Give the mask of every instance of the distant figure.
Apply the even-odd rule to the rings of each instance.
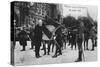
[[[35,45],[34,38],[34,29],[32,28],[30,28],[30,31],[29,36],[31,40],[31,48],[29,49],[33,49]]]
[[[68,46],[72,45],[71,44],[71,32],[69,31],[67,36],[68,42]]]
[[[71,48],[72,50],[74,45],[76,50],[76,33],[72,32],[71,35],[71,39],[70,37],[71,41],[70,40],[71,44]]]
[[[36,22],[37,24],[34,31],[34,36],[35,48],[35,54],[36,58],[37,58],[41,57],[39,53],[40,52],[40,48],[42,39],[42,20],[40,18],[39,21]]]
[[[25,51],[25,47],[27,46],[27,41],[28,39],[27,34],[24,28],[22,26],[21,31],[18,35],[19,37],[19,42],[21,46],[23,46],[22,50],[20,51]]]

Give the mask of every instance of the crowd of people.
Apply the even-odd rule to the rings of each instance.
[[[66,25],[59,24],[59,25],[56,29],[51,35],[52,35],[50,39],[48,40],[44,40],[42,39],[44,31],[45,25],[43,22],[44,21],[40,18],[36,21],[35,28],[30,28],[30,29],[28,32],[25,27],[21,27],[19,32],[18,33],[18,40],[21,46],[23,46],[22,50],[20,51],[25,51],[25,47],[27,46],[27,41],[30,40],[31,42],[31,48],[29,49],[35,49],[35,56],[36,58],[40,58],[41,57],[40,54],[40,50],[44,50],[44,55],[48,54],[49,56],[50,52],[50,48],[52,45],[52,53],[53,51],[54,46],[56,47],[55,49],[55,53],[53,57],[52,55],[52,58],[56,58],[58,56],[62,55],[62,50],[65,49],[66,49],[66,42],[70,43],[68,45],[68,46],[71,45],[71,48],[72,50],[74,45],[76,50],[76,47],[78,47],[78,52],[79,50],[78,55],[78,59],[75,61],[82,61],[83,49],[83,48],[82,44],[84,40],[84,46],[86,45],[86,49],[88,50],[88,47],[86,43],[85,45],[85,43],[87,38],[84,37],[88,37],[84,34],[84,29],[85,25],[84,27],[84,22],[78,21],[76,21],[80,23],[79,24],[78,28],[76,28],[72,30],[66,27],[64,26]],[[94,34],[93,36],[91,38],[93,42],[92,41],[93,45],[92,49],[93,51],[96,44],[96,39],[98,38],[93,38]],[[41,45],[42,47],[44,48],[40,49]],[[47,46],[46,48],[46,44],[48,44]],[[93,34],[95,33],[91,33]],[[88,39],[90,39],[89,37]],[[94,42],[95,40],[95,44]],[[85,47],[84,48],[85,50]]]

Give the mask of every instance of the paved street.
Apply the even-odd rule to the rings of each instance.
[[[35,54],[34,50],[30,50],[31,44],[28,40],[27,44],[28,42],[28,46],[26,47],[26,51],[19,51],[23,48],[19,45],[19,42],[16,42],[15,53],[15,64],[18,65],[30,65],[43,64],[47,64],[62,63],[69,63],[73,62],[77,59],[78,55],[78,50],[73,49],[72,51],[70,47],[71,46],[65,46],[68,47],[61,52],[63,52],[62,55],[61,55],[56,58],[52,58],[53,54],[54,56],[54,51],[53,53],[51,52],[50,51],[50,55],[47,55],[43,56],[43,50],[40,51],[40,55],[43,57],[37,59],[36,57],[35,59]],[[84,51],[84,58],[83,63],[85,59],[85,63],[87,61],[96,61],[97,59],[97,49],[96,46],[94,51],[86,51],[88,50]],[[91,41],[89,41],[89,49],[91,49]],[[55,52],[55,49],[54,50]]]

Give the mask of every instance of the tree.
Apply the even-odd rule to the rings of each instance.
[[[67,29],[69,26],[69,28],[73,28],[78,27],[78,23],[79,24],[77,20],[73,17],[72,16],[68,16],[64,18],[63,19],[63,23]]]

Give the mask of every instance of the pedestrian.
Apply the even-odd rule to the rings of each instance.
[[[24,27],[22,27],[20,33],[18,34],[19,38],[19,42],[22,47],[23,47],[21,51],[25,51],[25,47],[27,46],[27,41],[28,39],[27,34]]]
[[[37,58],[41,57],[39,53],[40,52],[40,48],[42,39],[42,20],[40,19],[36,21],[36,26],[34,32],[34,36],[35,48],[35,54],[36,58]]]
[[[30,28],[30,31],[29,36],[31,40],[31,48],[29,49],[33,49],[35,45],[34,38],[34,28]]]

